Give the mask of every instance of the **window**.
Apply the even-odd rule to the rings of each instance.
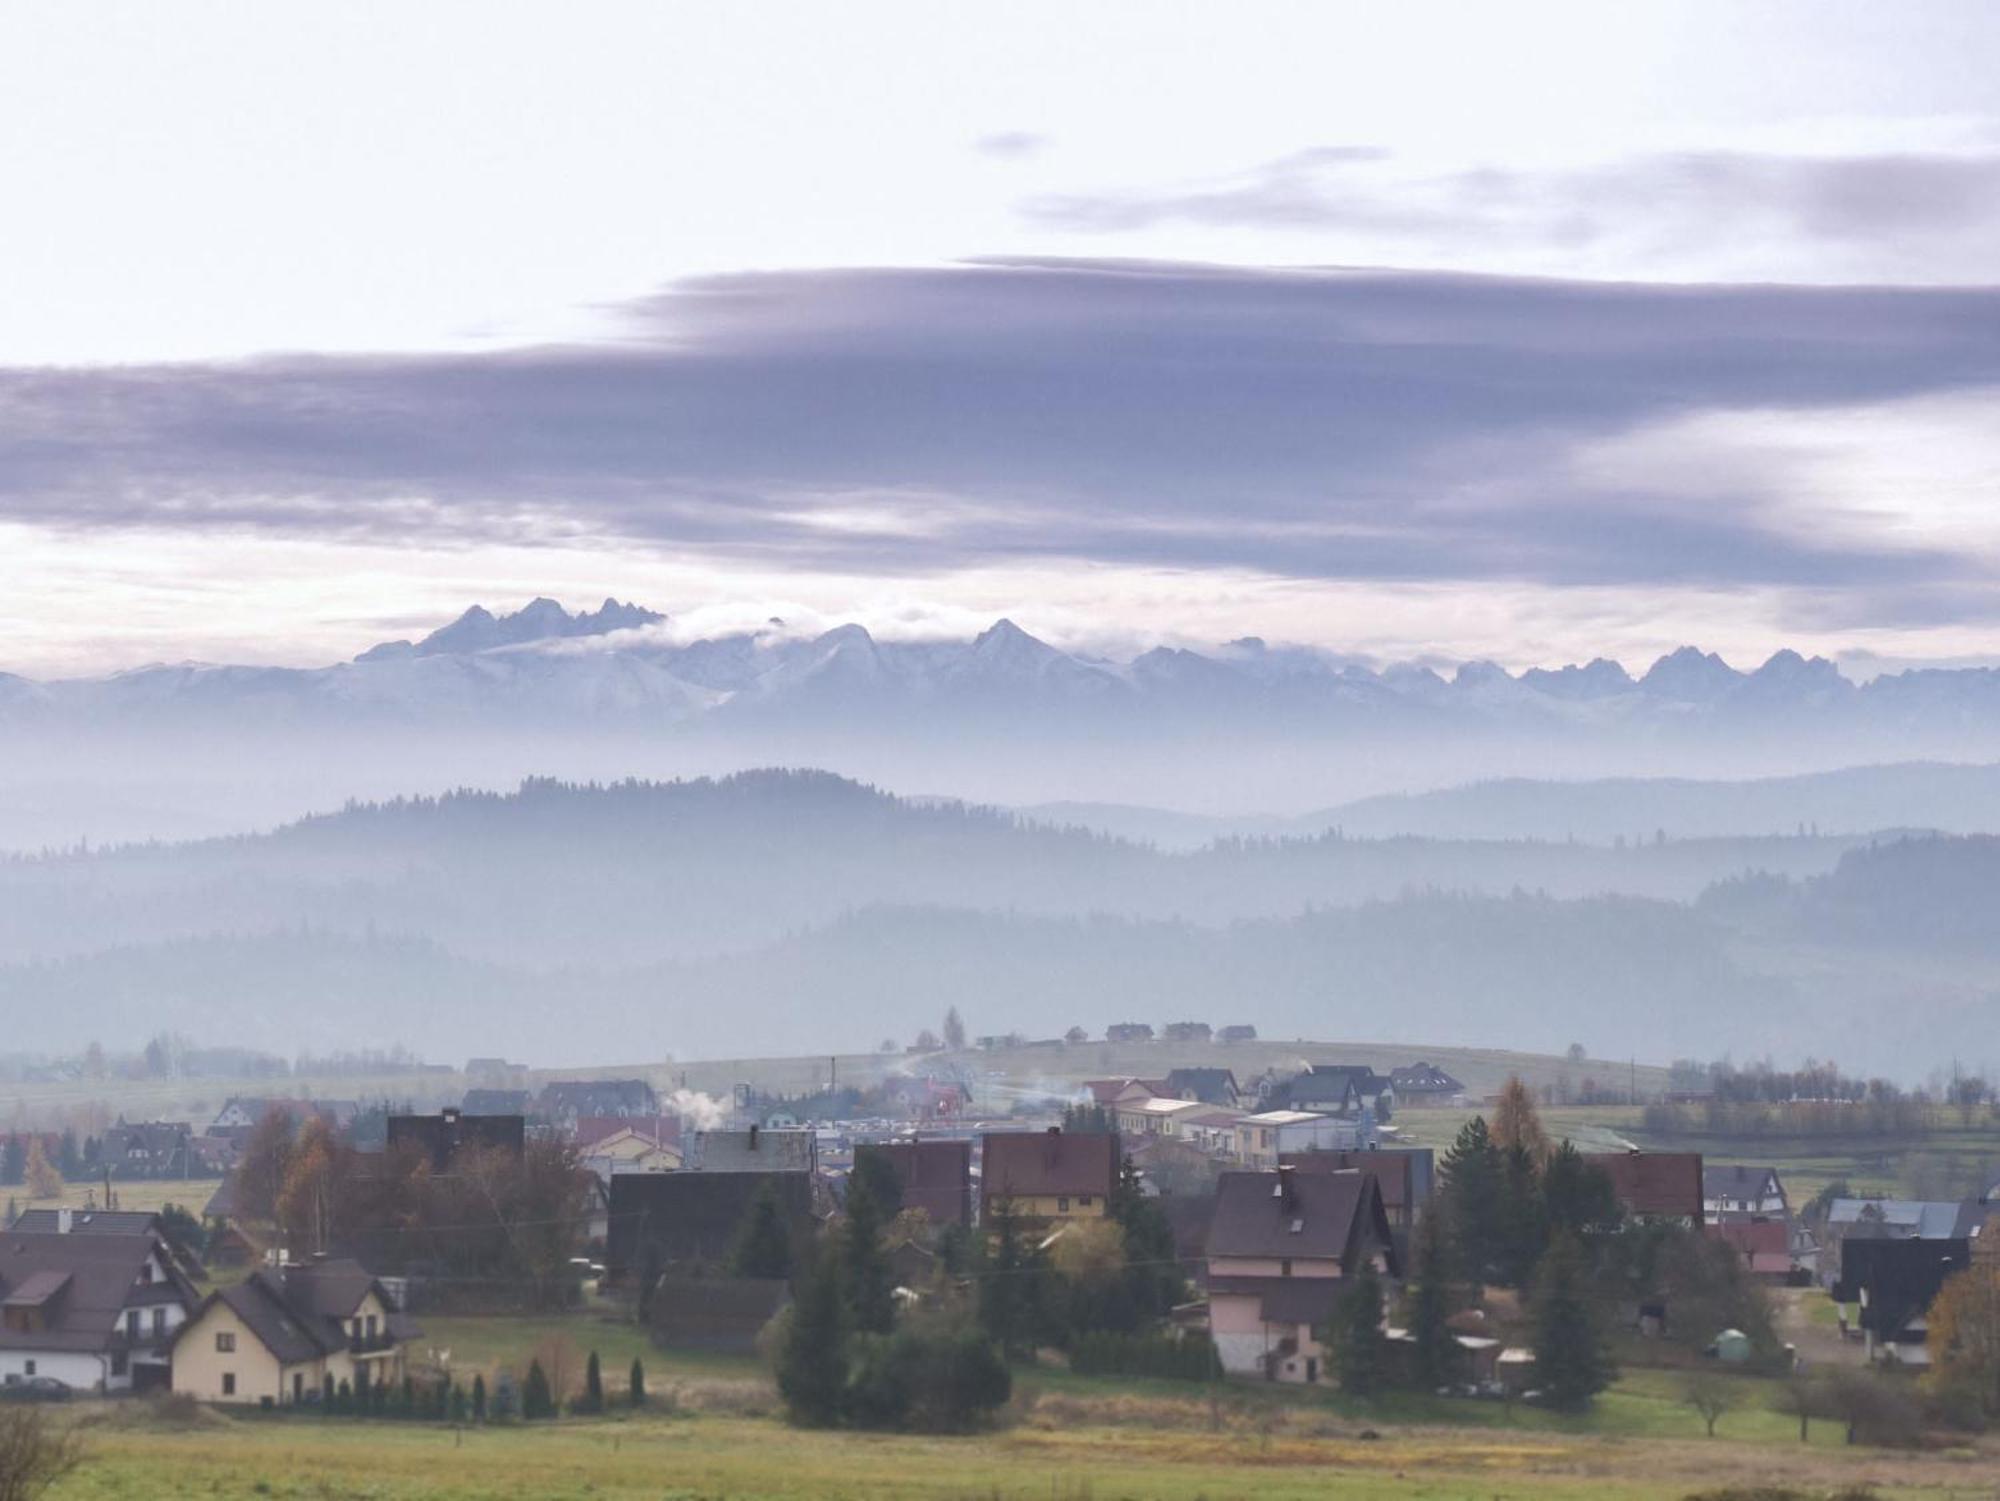
[[[236,1380],[234,1372],[224,1372],[221,1378],[221,1391],[223,1396],[233,1396],[236,1392]]]
[[[30,1359],[24,1362],[24,1374],[28,1377],[34,1377],[37,1373],[37,1364],[35,1360]]]
[[[215,1336],[215,1349],[217,1353],[233,1353],[236,1348],[236,1334],[232,1331],[218,1331]]]
[[[139,1337],[140,1329],[140,1311],[135,1309],[126,1310],[126,1333],[128,1338],[135,1340]]]
[[[1078,1198],[1079,1207],[1087,1208],[1092,1206],[1094,1201],[1093,1196],[1087,1195],[1083,1195]]]
[[[1057,1208],[1059,1213],[1065,1213],[1069,1211],[1070,1207],[1070,1199],[1066,1196],[1059,1196],[1057,1200]]]
[[[372,1340],[377,1336],[377,1315],[369,1314],[366,1319],[366,1337]]]
[[[166,1309],[162,1306],[152,1309],[151,1326],[151,1331],[154,1337],[160,1337],[165,1333],[166,1323]]]
[[[1293,1261],[1289,1258],[1281,1259],[1281,1276],[1290,1278],[1293,1274]]]

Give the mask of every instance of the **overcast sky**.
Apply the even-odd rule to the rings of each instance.
[[[8,5],[0,23],[0,668],[51,676],[170,658],[319,662],[433,625],[468,604],[629,597],[695,619],[803,611],[906,632],[956,630],[1003,613],[1056,640],[1102,646],[1260,634],[1386,657],[1493,657],[1516,667],[1610,654],[1636,665],[1684,640],[1751,662],[1784,645],[1870,662],[2000,659],[2000,7],[1985,3],[1635,5],[501,5]]]

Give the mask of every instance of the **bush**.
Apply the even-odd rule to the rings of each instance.
[[[1011,1374],[997,1347],[976,1328],[925,1330],[905,1327],[888,1336],[867,1336],[858,1340],[845,1403],[849,1420],[858,1427],[943,1433],[966,1432],[978,1426],[1011,1398]]]
[[[1114,1375],[1197,1382],[1221,1379],[1222,1369],[1212,1340],[1204,1336],[1190,1335],[1093,1333],[1079,1336],[1071,1350],[1070,1369],[1080,1375]]]
[[[1922,1436],[1922,1414],[1908,1384],[1857,1369],[1837,1372],[1828,1384],[1828,1399],[1834,1415],[1846,1424],[1848,1442],[1884,1447],[1915,1447]]]

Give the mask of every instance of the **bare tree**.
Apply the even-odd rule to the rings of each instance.
[[[1688,1376],[1683,1389],[1683,1402],[1695,1409],[1705,1422],[1707,1435],[1714,1438],[1718,1420],[1738,1405],[1740,1394],[1734,1383],[1708,1370],[1697,1370]]]
[[[33,1501],[78,1467],[86,1457],[83,1443],[72,1430],[55,1428],[40,1412],[24,1408],[0,1409],[0,1501]]]

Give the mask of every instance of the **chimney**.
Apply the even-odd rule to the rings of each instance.
[[[1292,1209],[1296,1201],[1295,1192],[1294,1166],[1287,1164],[1280,1164],[1277,1168],[1277,1183],[1274,1189],[1274,1195],[1286,1210]]]
[[[748,1129],[748,1149],[752,1152],[759,1150],[759,1126],[753,1123]]]
[[[73,1228],[73,1210],[66,1207],[57,1209],[56,1216],[57,1233],[65,1235],[70,1234]]]

